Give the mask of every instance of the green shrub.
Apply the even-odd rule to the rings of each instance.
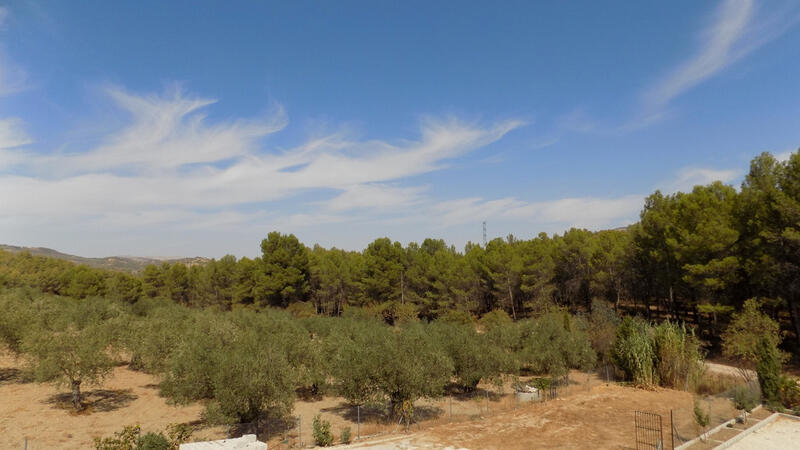
[[[700,405],[699,401],[695,400],[694,404],[693,415],[694,420],[697,425],[702,428],[704,436],[705,436],[706,427],[708,427],[710,420],[709,413],[703,411]]]
[[[116,433],[111,437],[103,438],[94,438],[94,446],[95,450],[135,450],[138,443],[138,436],[141,430],[139,425],[127,426],[120,431]]]
[[[729,358],[737,360],[745,367],[751,368],[758,364],[761,354],[760,341],[766,340],[768,345],[777,348],[781,341],[779,324],[768,316],[760,311],[759,300],[755,299],[749,299],[744,304],[741,312],[733,315],[732,321],[721,337],[722,341],[723,355]]]
[[[519,347],[516,353],[520,364],[536,373],[558,377],[566,375],[571,368],[585,370],[594,366],[596,359],[596,354],[592,349],[586,329],[586,322],[562,312],[551,312],[538,319],[530,319],[519,322]]]
[[[592,304],[592,308],[588,323],[588,332],[591,344],[597,355],[598,361],[605,365],[610,361],[610,354],[614,341],[616,330],[620,322],[620,318],[607,302],[597,299],[593,299]]]
[[[529,384],[531,384],[536,388],[542,391],[549,389],[553,382],[551,378],[535,378],[531,380]]]
[[[734,389],[733,398],[734,405],[737,410],[745,411],[745,423],[747,418],[746,413],[751,412],[758,402],[758,393],[749,386],[738,386]]]
[[[334,438],[331,430],[331,426],[330,422],[321,419],[319,414],[314,417],[312,425],[313,429],[313,435],[316,445],[321,446],[330,446],[333,442]]]
[[[351,442],[352,438],[351,434],[351,430],[349,427],[345,427],[341,432],[341,442],[344,444],[348,444]]]
[[[793,410],[798,408],[800,405],[800,388],[797,383],[797,380],[792,377],[785,375],[780,375],[778,383],[778,394],[781,405],[786,408]]]
[[[136,450],[172,450],[172,445],[168,439],[163,434],[159,433],[150,432],[141,436],[138,440]]]
[[[758,361],[756,365],[756,370],[763,399],[768,403],[774,404],[780,402],[779,388],[781,372],[780,354],[774,342],[764,336],[758,341],[756,349]]]
[[[458,310],[448,310],[439,316],[437,320],[443,322],[448,322],[460,324],[465,325],[475,325],[475,318],[468,311]]]

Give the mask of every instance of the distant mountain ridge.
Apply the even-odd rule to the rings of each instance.
[[[39,247],[24,247],[2,244],[0,244],[0,250],[16,253],[26,251],[33,255],[56,258],[69,261],[77,264],[81,264],[96,268],[120,271],[132,273],[141,272],[146,266],[151,264],[172,263],[182,263],[189,266],[206,264],[211,259],[202,257],[167,259],[125,256],[114,256],[99,258],[94,258],[84,257],[63,253],[49,248]]]

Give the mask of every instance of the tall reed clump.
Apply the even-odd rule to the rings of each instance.
[[[651,336],[652,330],[649,324],[638,318],[625,317],[622,321],[616,332],[614,343],[611,350],[611,360],[624,374],[626,379],[640,385],[650,385],[654,383],[655,377],[655,353]]]
[[[653,340],[656,359],[656,373],[659,385],[666,387],[689,389],[690,385],[694,385],[700,378],[704,370],[702,355],[699,342],[692,331],[687,331],[686,326],[667,321],[653,327]]]
[[[641,319],[626,317],[622,321],[616,332],[614,343],[611,350],[611,360],[623,373],[626,379],[640,385],[658,385],[675,388],[687,388],[699,379],[703,371],[703,360],[699,342],[691,331],[687,331],[685,327],[671,322],[666,322],[653,326]]]

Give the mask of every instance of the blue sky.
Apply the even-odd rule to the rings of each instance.
[[[794,2],[729,0],[720,2],[350,2],[203,2],[11,1],[0,5],[0,243],[45,246],[80,255],[205,256],[257,256],[261,239],[271,230],[295,233],[304,243],[360,249],[380,235],[406,242],[437,236],[457,245],[481,240],[481,221],[488,221],[489,238],[512,233],[522,238],[578,227],[602,229],[635,222],[645,197],[656,189],[673,192],[718,179],[737,186],[752,157],[765,150],[784,157],[800,145],[800,8]]]

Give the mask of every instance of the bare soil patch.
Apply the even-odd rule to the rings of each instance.
[[[102,386],[87,389],[84,401],[87,407],[85,412],[76,415],[72,410],[68,393],[51,385],[25,382],[20,375],[21,362],[6,354],[0,354],[0,448],[22,448],[27,437],[29,449],[92,448],[93,437],[109,436],[127,425],[141,424],[143,432],[162,431],[169,423],[196,423],[201,419],[202,406],[198,404],[179,407],[169,405],[159,396],[155,378],[146,374],[130,370],[125,366],[116,367],[112,374]],[[195,435],[197,439],[223,437],[224,430],[219,427],[200,429]]]
[[[616,385],[598,384],[587,390],[579,389],[565,398],[545,403],[520,405],[517,409],[490,414],[469,422],[453,423],[447,422],[404,435],[380,438],[374,441],[355,444],[353,448],[383,449],[406,448],[526,449],[537,448],[633,448],[635,444],[633,416],[636,409],[662,414],[665,441],[669,444],[670,410],[672,410],[676,429],[675,446],[700,434],[692,418],[693,397],[690,393],[664,389],[646,390]],[[732,417],[736,412],[726,399],[709,399],[712,415],[712,426]]]

